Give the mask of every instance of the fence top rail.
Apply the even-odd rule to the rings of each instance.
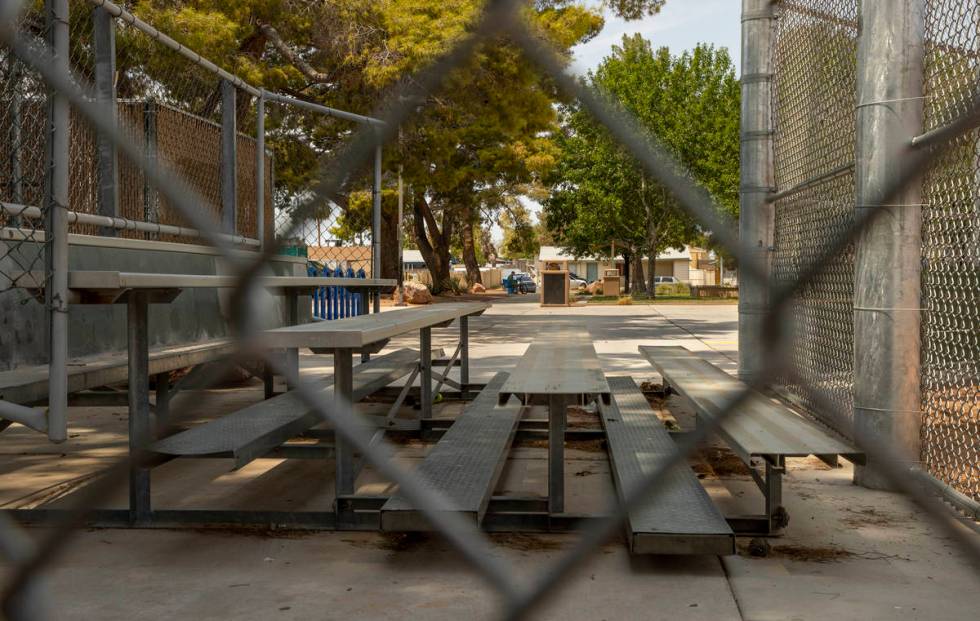
[[[179,288],[232,288],[240,285],[240,280],[237,276],[184,274],[144,273],[107,271],[70,271],[68,275],[68,285],[69,289],[105,290]],[[258,285],[269,288],[313,288],[321,286],[339,286],[347,288],[379,288],[395,286],[396,281],[392,279],[375,279],[293,276],[267,276],[258,278]]]
[[[459,318],[481,314],[491,306],[485,302],[463,302],[457,303],[436,304],[418,308],[400,309],[325,322],[317,322],[267,330],[264,334],[265,343],[271,347],[287,347],[360,348],[402,334],[415,330],[441,326]]]
[[[107,0],[88,0],[92,5],[105,9],[112,16],[122,21],[182,55],[192,62],[209,71],[254,96],[260,96],[260,90],[220,67],[191,49],[173,39],[119,6]]]
[[[261,93],[262,98],[268,101],[286,104],[308,109],[312,111],[343,119],[353,121],[359,123],[380,126],[385,125],[384,121],[376,118],[349,112],[303,100],[263,90],[262,88]]]
[[[68,242],[70,246],[85,246],[114,248],[152,252],[165,252],[216,255],[220,255],[223,251],[209,245],[125,237],[108,237],[73,233],[69,233]],[[8,242],[21,243],[25,242],[43,244],[46,240],[45,231],[3,226],[0,230],[0,242]],[[229,256],[240,257],[251,257],[259,250],[253,245],[228,250]],[[287,255],[275,255],[270,261],[307,264],[307,257]]]
[[[339,118],[370,125],[383,126],[384,122],[379,119],[345,111],[266,91],[251,85],[193,50],[175,40],[121,7],[107,0],[87,0],[93,5],[104,9],[111,15],[182,55],[193,63],[218,76],[250,94],[259,98],[304,108]]]

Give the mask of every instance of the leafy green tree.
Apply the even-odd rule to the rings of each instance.
[[[587,79],[590,85],[616,101],[667,148],[698,184],[702,186],[733,216],[738,208],[739,115],[740,89],[728,51],[703,44],[676,57],[666,48],[655,49],[639,35],[627,36]],[[614,247],[628,257],[634,287],[655,295],[653,261],[644,280],[641,258],[702,238],[706,233],[677,209],[676,201],[665,188],[647,174],[637,161],[578,105],[569,105],[564,108],[563,131],[557,142],[562,154],[548,181],[553,191],[545,203],[547,225],[563,247],[574,254],[612,255]]]
[[[397,81],[430,64],[472,30],[486,0],[321,0],[134,0],[133,11],[250,83],[322,104],[370,114]],[[481,44],[474,56],[445,78],[444,89],[428,94],[414,118],[402,128],[402,139],[385,149],[385,170],[402,165],[407,192],[406,210],[417,245],[432,273],[436,291],[448,284],[450,245],[459,241],[468,271],[477,268],[482,224],[502,203],[502,197],[517,195],[540,180],[554,165],[557,154],[551,135],[557,126],[555,86],[540,75],[503,34]],[[276,157],[276,205],[289,205],[309,187],[319,159],[331,156],[352,131],[351,123],[281,106],[271,106],[267,132]],[[175,90],[173,97],[192,104],[195,112],[210,117],[218,101],[218,83],[207,76],[192,81],[181,73],[188,64],[160,46],[140,45],[140,34],[119,32],[130,70],[120,66],[134,93],[143,79]],[[524,9],[525,17],[567,57],[572,46],[596,35],[604,24],[600,11],[573,0],[536,0]],[[321,206],[317,217],[326,217],[336,205],[342,212],[363,210],[362,192],[370,187],[369,170],[355,171],[350,193]],[[658,11],[664,0],[616,0],[608,5],[611,10],[631,18]],[[353,227],[367,225],[360,213],[352,213],[338,225],[346,237],[354,236]],[[249,131],[249,95],[239,93],[240,127]],[[388,229],[398,225],[385,216]],[[121,97],[128,86],[121,80]],[[479,282],[478,270],[469,278]]]
[[[508,258],[533,258],[537,256],[541,245],[538,239],[537,230],[529,210],[517,200],[513,200],[500,212],[499,224],[503,232],[503,237],[501,248],[503,255]]]

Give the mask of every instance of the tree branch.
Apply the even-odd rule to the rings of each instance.
[[[316,70],[284,41],[276,30],[271,25],[259,22],[258,27],[273,45],[279,53],[283,56],[310,81],[314,83],[329,83],[332,81],[330,75]]]

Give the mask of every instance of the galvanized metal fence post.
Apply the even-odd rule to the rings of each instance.
[[[257,210],[256,214],[257,222],[257,237],[260,243],[260,249],[266,248],[265,231],[265,160],[265,90],[261,89],[257,99],[256,122],[256,194]]]
[[[157,142],[157,104],[152,99],[144,102],[143,111],[144,154],[151,165],[156,165],[158,153]],[[159,222],[159,197],[158,192],[147,176],[143,174],[143,220],[147,222]],[[153,233],[147,233],[146,238],[151,239],[156,239],[157,235]]]
[[[115,120],[117,115],[115,79],[115,34],[114,19],[104,7],[94,7],[92,11],[93,29],[93,42],[95,61],[95,86],[97,101],[105,107]],[[119,217],[118,160],[115,144],[100,133],[97,138],[98,203],[99,215],[114,217]],[[116,230],[112,227],[100,227],[99,234],[103,236],[116,236]]]
[[[45,203],[46,267],[48,277],[45,294],[49,330],[48,334],[49,360],[48,437],[53,443],[67,440],[67,425],[68,297],[68,243],[67,216],[69,189],[69,148],[70,110],[68,98],[60,92],[49,90],[48,113],[49,117],[45,143],[47,159]],[[46,17],[49,40],[54,54],[53,60],[64,71],[69,71],[69,0],[46,0]]]
[[[403,166],[399,163],[397,186],[397,210],[398,210],[396,222],[398,227],[396,237],[398,246],[397,251],[397,286],[400,291],[404,283],[403,254],[403,246],[404,242],[403,237],[404,199]]]
[[[9,54],[8,59],[8,70],[10,89],[10,129],[8,136],[11,152],[9,172],[9,185],[8,189],[12,201],[17,204],[23,204],[22,136],[22,122],[21,109],[22,105],[21,88],[21,67],[20,62],[14,54]],[[10,227],[20,227],[20,218],[15,216],[8,219]]]
[[[857,438],[875,438],[893,446],[911,462],[918,460],[920,427],[920,336],[921,180],[913,180],[858,237],[856,247],[854,311],[854,432]],[[871,199],[895,181],[902,162],[911,152],[911,139],[922,132],[923,101],[924,22],[925,0],[863,0],[858,51],[856,131],[856,217],[860,219],[869,210],[879,208]],[[890,487],[871,463],[855,470],[855,482],[874,489]]]
[[[221,220],[224,231],[228,234],[235,234],[237,222],[237,115],[237,95],[235,85],[226,79],[221,81],[221,107],[222,111],[221,136],[221,199],[222,205]]]
[[[769,290],[768,279],[773,233],[774,206],[765,200],[774,188],[772,97],[772,44],[774,25],[774,10],[772,0],[743,0],[742,10],[741,121],[741,154],[739,231],[741,239],[752,248],[759,260],[757,265],[764,266],[764,278],[744,278],[739,282],[739,376],[747,381],[755,380],[764,364],[763,355],[762,320],[769,309]]]
[[[375,149],[374,160],[374,172],[372,194],[373,201],[372,234],[372,278],[381,278],[381,211],[382,191],[381,187],[382,179],[382,147],[380,143],[380,131],[376,130],[379,142]],[[380,292],[375,291],[374,296],[374,312],[380,312]]]

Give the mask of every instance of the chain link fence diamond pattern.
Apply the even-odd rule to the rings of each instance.
[[[393,460],[387,442],[375,443],[356,423],[347,405],[328,402],[272,357],[267,361],[295,387],[295,393],[384,475],[399,486],[399,493],[411,500],[499,594],[503,617],[510,619],[527,618],[547,595],[619,528],[630,507],[650,501],[664,483],[664,475],[730,416],[735,416],[748,391],[731,399],[714,420],[707,421],[678,443],[678,452],[652,471],[628,493],[624,502],[609,506],[608,515],[582,533],[579,542],[538,575],[515,580],[513,571],[494,556],[488,541],[474,526],[451,512],[433,510],[446,502]],[[732,240],[732,230],[722,228],[713,208],[654,141],[643,141],[630,120],[608,107],[579,83],[560,73],[560,62],[515,14],[520,5],[504,0],[490,3],[482,19],[455,49],[416,76],[402,91],[393,91],[384,109],[384,130],[378,135],[373,127],[355,131],[348,144],[324,162],[317,181],[286,204],[290,223],[282,227],[281,241],[304,236],[305,223],[318,217],[317,210],[342,193],[353,172],[369,163],[378,140],[392,140],[395,129],[410,113],[394,102],[410,100],[409,94],[436,91],[444,75],[467,57],[484,37],[504,31],[570,96],[577,96],[646,167],[680,196],[682,208],[712,225],[723,239]],[[821,280],[839,258],[828,253],[855,228],[864,224],[830,212],[831,221],[841,235],[814,235],[811,227],[820,225],[810,208],[838,198],[829,185],[824,194],[808,198],[788,210],[787,262],[781,281],[800,303],[821,309],[826,296],[840,295]],[[35,618],[42,600],[39,590],[44,571],[79,524],[73,520],[41,534],[37,546],[25,543],[14,525],[0,522],[0,542],[16,564],[8,580],[3,602],[7,613],[24,618]],[[211,233],[206,220],[196,217],[202,201],[192,184],[174,184],[166,171],[157,170],[137,146],[126,142],[126,132],[115,132],[101,111],[84,98],[61,72],[44,65],[43,58],[32,66],[59,90],[136,162],[158,193],[184,218]],[[940,523],[972,559],[980,559],[977,542],[964,536],[943,508],[918,487],[913,473],[895,466],[894,453],[873,438],[863,438],[862,445],[893,483]],[[817,136],[811,141],[828,161],[816,166],[804,161],[786,169],[778,182],[793,184],[792,179],[805,180],[810,171],[827,172],[823,165],[846,159],[847,148],[834,142],[819,126],[786,131],[786,136]],[[126,475],[131,460],[142,460],[138,453],[119,463],[84,491],[80,509],[98,505]],[[220,237],[213,237],[216,246],[239,270],[241,287],[247,287],[267,256],[261,253],[243,264],[236,260]],[[854,3],[782,3],[785,10],[801,13],[800,27],[808,30],[815,9],[822,14]],[[744,278],[758,278],[759,269],[745,248],[735,242],[730,249],[739,259]],[[805,357],[793,360],[804,377],[800,385],[806,387],[820,370]],[[778,373],[777,362],[767,362],[759,389]],[[835,404],[824,407],[823,392],[814,389],[814,400],[831,420]],[[791,274],[809,274],[811,264],[823,267],[821,274],[803,283]],[[26,61],[37,48],[27,49],[18,36],[18,57]],[[758,345],[774,352],[780,345],[772,334]],[[839,13],[831,13],[835,30],[852,21]],[[799,152],[804,146],[789,139],[781,153]],[[880,203],[905,182],[904,177],[878,197]],[[815,348],[813,355],[823,364],[828,355]],[[787,109],[777,110],[777,120],[790,118]],[[243,347],[249,348],[248,332],[242,331]],[[767,319],[775,323],[783,319],[777,312]],[[969,110],[980,113],[980,98]],[[798,332],[797,348],[808,336]],[[850,51],[850,44],[841,44],[840,54]],[[788,102],[794,100],[791,91],[782,92]],[[849,126],[843,121],[839,133],[846,134]],[[832,347],[830,337],[819,347]],[[850,185],[840,181],[841,191]],[[802,249],[809,242],[815,249]],[[840,313],[832,304],[829,312]]]
[[[956,138],[951,148],[932,166],[924,181],[922,272],[922,373],[923,419],[921,441],[923,462],[931,473],[975,500],[980,500],[980,129]],[[929,0],[926,14],[925,105],[926,131],[948,124],[969,109],[974,87],[980,77],[980,5],[974,0]]]
[[[781,284],[795,282],[828,243],[852,226],[854,218],[854,155],[858,0],[802,0],[779,3],[773,55],[774,72],[773,91],[775,181],[779,191],[802,186],[802,190],[775,203],[773,279]],[[784,379],[787,389],[811,411],[818,412],[814,391],[821,391],[844,413],[852,410],[854,253],[851,247],[831,259],[821,274],[801,287],[794,298],[790,315],[796,342],[792,356],[805,383]],[[824,419],[843,433],[850,434],[849,425]]]
[[[7,204],[14,211],[0,210],[0,292],[19,287],[43,287],[46,282],[44,220],[47,209],[44,198],[46,137],[48,88],[37,73],[31,70],[4,46],[0,51],[0,202]],[[42,39],[47,35],[44,14],[35,8],[22,14],[17,25],[21,31]],[[19,208],[32,206],[39,211],[31,217],[15,213]],[[25,293],[17,295],[18,303],[25,303],[32,298]]]

